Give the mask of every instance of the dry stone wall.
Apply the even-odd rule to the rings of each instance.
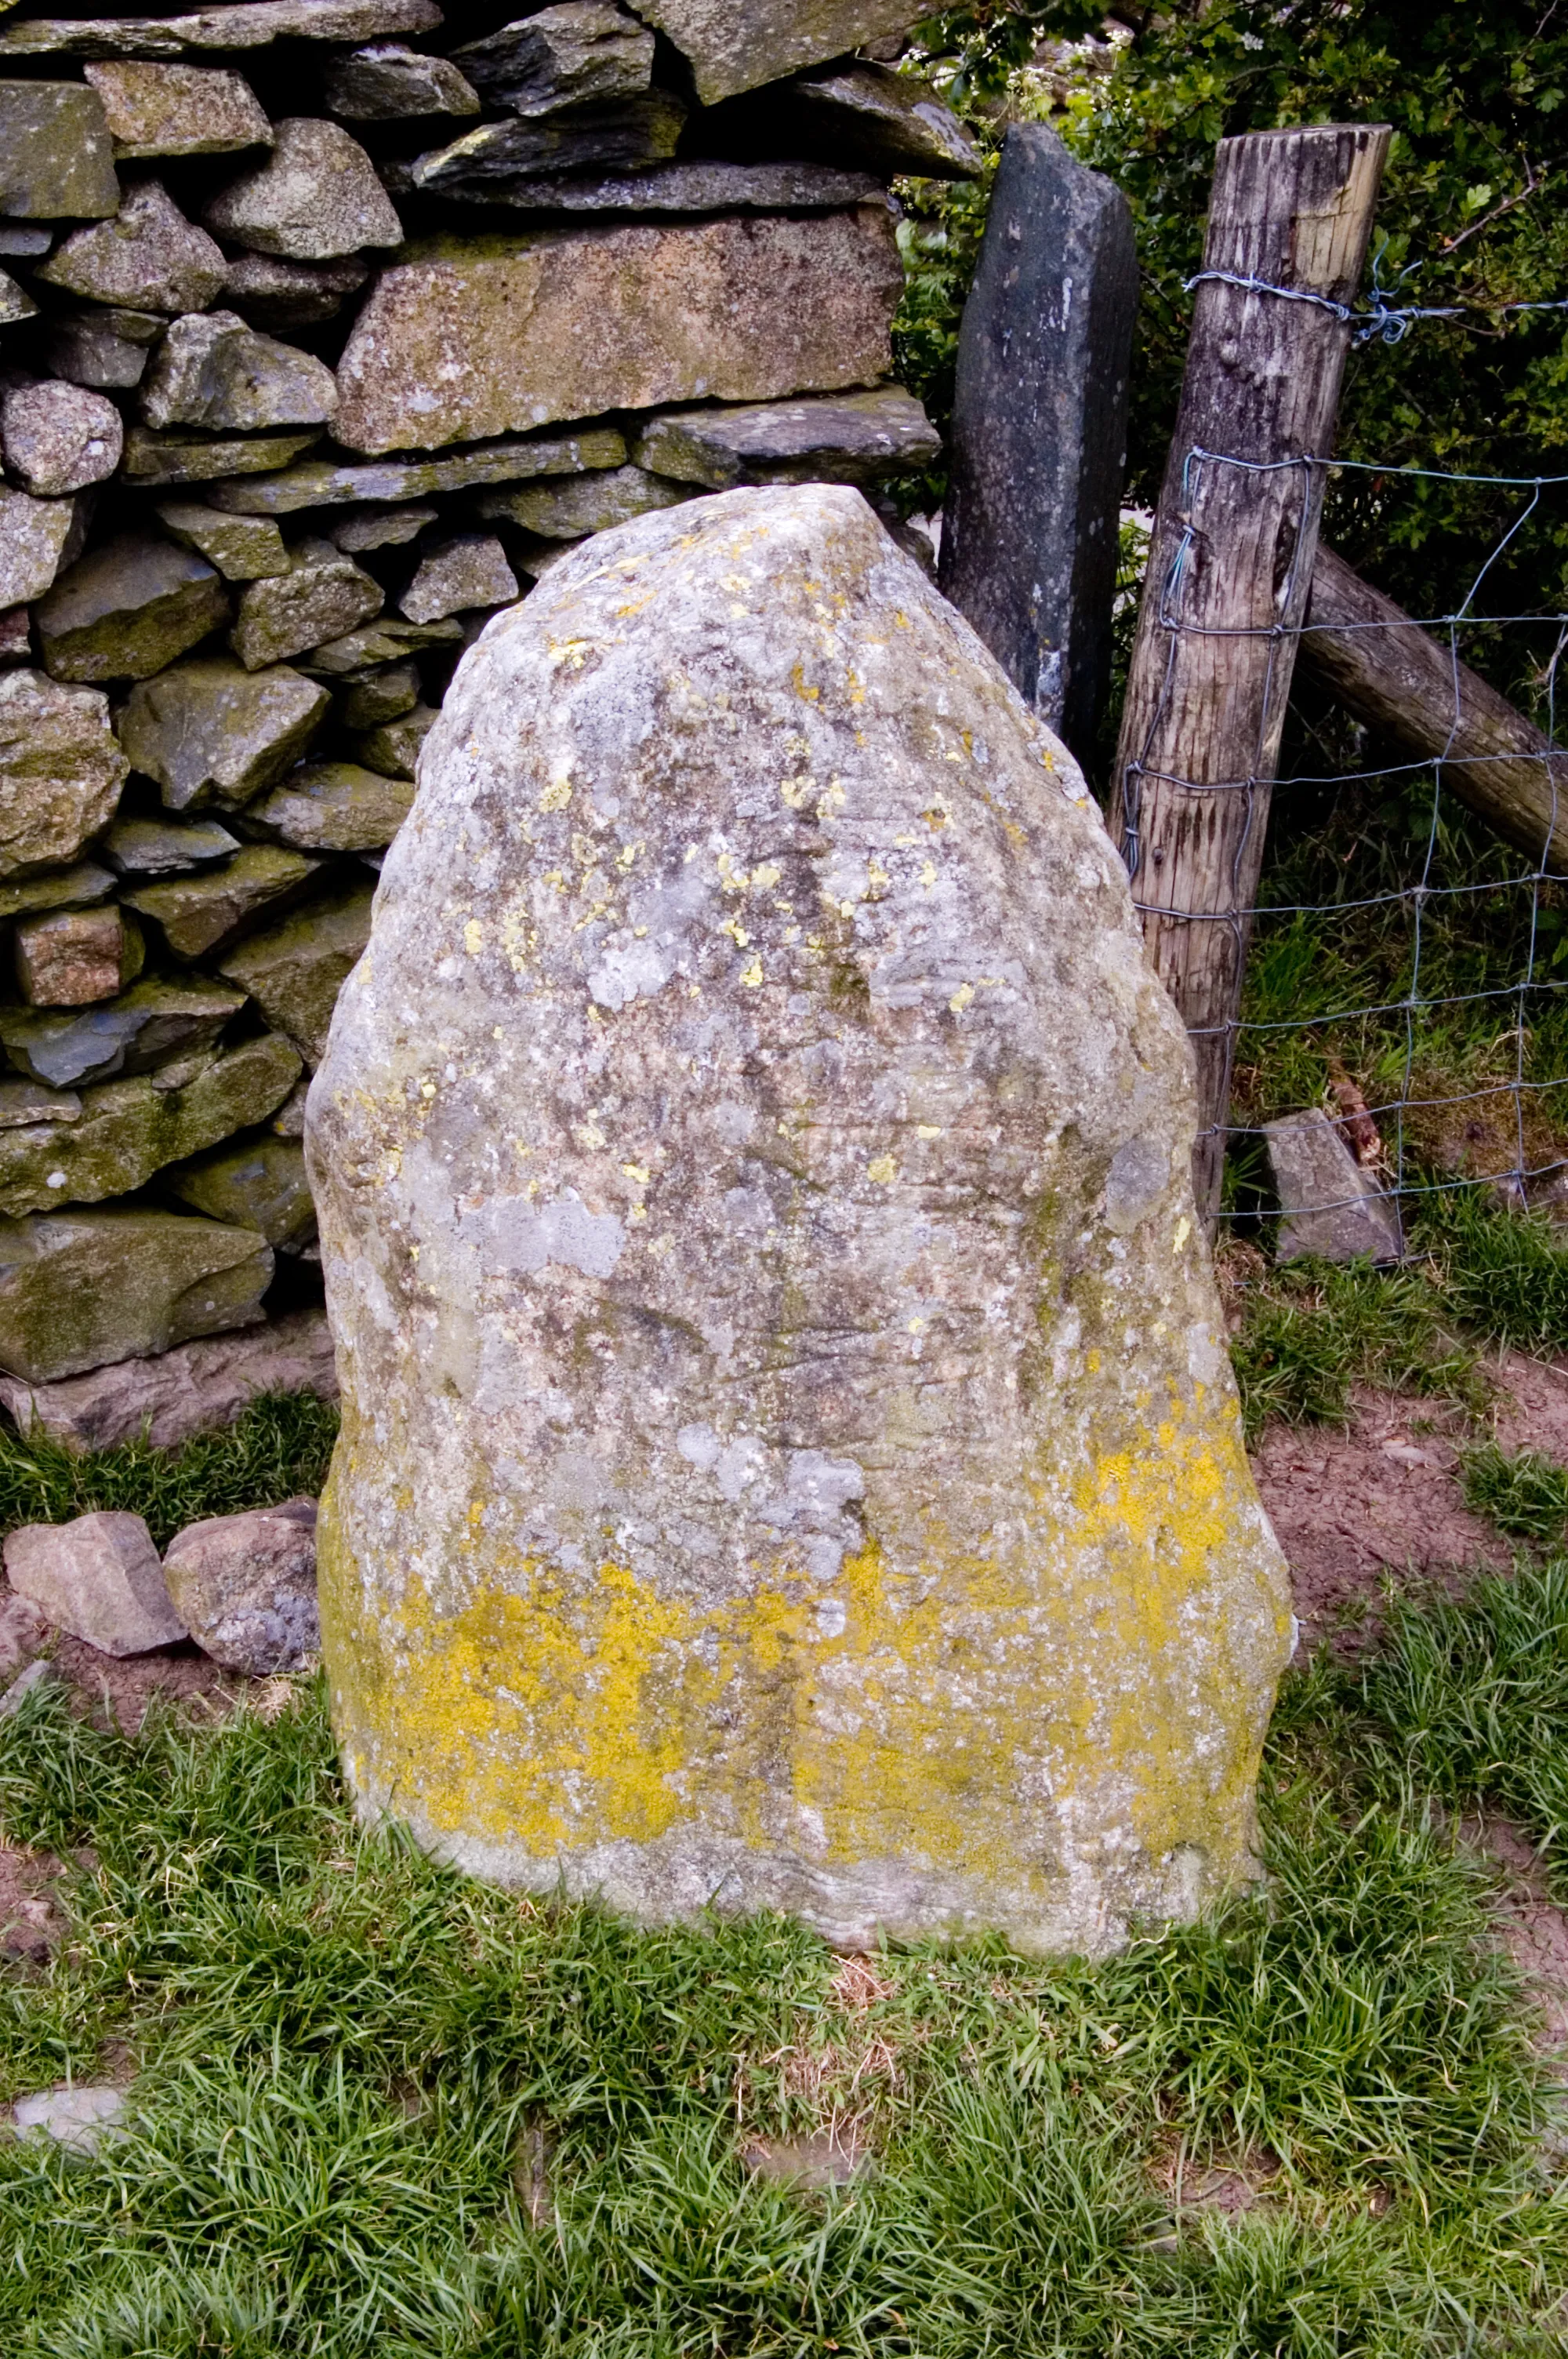
[[[855,483],[874,499],[938,447],[919,404],[891,382],[890,326],[901,285],[889,176],[971,172],[967,135],[932,95],[862,53],[920,14],[911,0],[588,0],[440,9],[430,0],[250,0],[182,15],[58,19],[22,6],[0,20],[0,1372],[36,1388],[291,1310],[314,1296],[315,1221],[301,1146],[304,1086],[322,1054],[336,995],[365,944],[379,863],[411,806],[416,761],[458,659],[492,613],[526,593],[573,544],[634,516],[748,484]]]

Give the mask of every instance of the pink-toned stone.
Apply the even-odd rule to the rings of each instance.
[[[338,1397],[338,1384],[331,1335],[321,1310],[294,1311],[259,1327],[187,1343],[154,1357],[124,1360],[59,1380],[34,1384],[0,1371],[0,1404],[25,1435],[36,1424],[51,1440],[77,1451],[102,1449],[145,1434],[154,1447],[170,1448],[197,1432],[229,1424],[260,1394],[308,1391],[330,1401]]]
[[[103,1652],[121,1658],[180,1641],[189,1634],[171,1603],[156,1549],[142,1517],[117,1512],[95,1512],[61,1526],[34,1525],[11,1533],[4,1543],[5,1569],[13,1591],[36,1604],[50,1623]]]
[[[275,1508],[204,1520],[179,1533],[165,1553],[164,1572],[171,1598],[199,1645],[225,1669],[253,1678],[297,1669],[320,1648],[316,1589],[316,1502],[299,1497]]]

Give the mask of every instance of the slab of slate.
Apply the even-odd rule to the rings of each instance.
[[[95,92],[73,82],[0,81],[0,212],[11,217],[94,220],[114,215],[120,206],[120,193],[110,130],[103,103]]]
[[[624,437],[615,429],[592,429],[573,437],[501,441],[444,459],[339,464],[325,461],[307,462],[261,482],[215,484],[210,495],[215,505],[232,513],[274,516],[359,503],[395,503],[428,499],[431,495],[548,474],[566,474],[622,465],[628,453]]]
[[[247,831],[301,852],[351,853],[383,850],[392,842],[413,803],[413,788],[404,779],[347,760],[305,763],[247,809],[243,818]]]
[[[1080,167],[1043,125],[1016,125],[1007,133],[978,269],[964,310],[957,361],[950,468],[939,561],[939,585],[978,632],[1029,704],[1082,760],[1091,757],[1108,680],[1130,349],[1138,299],[1137,259],[1128,203],[1110,181]]]
[[[256,1230],[279,1250],[294,1250],[310,1241],[316,1232],[315,1212],[306,1172],[301,1137],[269,1135],[227,1144],[163,1173],[159,1185],[188,1204],[213,1218]]]
[[[36,260],[48,254],[54,241],[57,225],[51,222],[31,223],[0,218],[0,256]]]
[[[23,1432],[37,1423],[50,1439],[76,1451],[95,1451],[146,1435],[153,1448],[170,1448],[195,1433],[227,1425],[260,1395],[307,1391],[330,1401],[338,1397],[334,1348],[324,1311],[311,1308],[290,1312],[258,1326],[178,1345],[157,1358],[126,1360],[51,1383],[32,1384],[0,1372],[0,1401]]]
[[[335,414],[337,397],[334,375],[322,362],[291,345],[253,330],[236,312],[219,310],[177,319],[163,340],[142,387],[141,407],[144,419],[156,429],[183,425],[217,432],[249,432],[293,425],[327,424]]]
[[[206,436],[180,429],[162,433],[136,425],[127,432],[122,473],[129,479],[148,485],[177,485],[200,482],[212,484],[211,498],[222,506],[219,491],[229,487],[225,479],[282,469],[321,439],[319,429],[245,436]]]
[[[292,117],[275,124],[273,150],[265,161],[231,182],[209,201],[202,212],[208,227],[257,252],[300,261],[321,261],[403,243],[402,225],[364,149],[340,125],[316,117]]]
[[[224,299],[254,326],[265,330],[296,330],[334,318],[347,299],[363,285],[370,273],[364,264],[351,257],[325,262],[302,262],[272,255],[243,253],[230,261],[224,283]]]
[[[898,386],[866,392],[757,405],[676,411],[650,420],[634,447],[639,464],[665,476],[721,491],[744,484],[829,481],[866,484],[928,465],[941,453],[941,441],[919,401]]]
[[[74,498],[43,499],[0,484],[0,606],[7,608],[41,598],[78,552],[83,538],[82,516]]]
[[[384,271],[356,321],[339,364],[339,442],[373,454],[501,436],[564,419],[714,398],[741,401],[839,389],[883,377],[891,364],[890,324],[903,282],[890,217],[866,208],[807,218],[761,216],[572,229],[422,243]]]
[[[641,464],[629,464],[622,469],[580,478],[549,479],[532,484],[485,493],[477,503],[481,515],[505,520],[547,539],[574,540],[660,508],[676,506],[694,495],[684,485],[646,472]]]
[[[244,995],[219,982],[198,978],[182,983],[150,977],[135,984],[117,1000],[72,1014],[48,1015],[9,1006],[0,1007],[0,1039],[12,1064],[34,1082],[56,1093],[126,1075],[148,1073],[174,1060],[211,1048],[244,1003]],[[38,1121],[65,1118],[41,1111]]]
[[[140,973],[144,953],[142,936],[133,915],[114,906],[34,914],[18,920],[13,930],[13,956],[17,986],[26,1004],[32,1008],[78,1008],[114,998]]]
[[[261,1318],[261,1299],[273,1276],[274,1254],[258,1234],[199,1218],[136,1209],[72,1210],[0,1223],[0,1368],[30,1383],[49,1383],[113,1362],[161,1353],[193,1338],[254,1323]]]
[[[212,806],[236,810],[283,776],[304,753],[329,709],[328,692],[285,664],[251,670],[227,657],[211,657],[172,667],[133,689],[120,721],[120,741],[135,769],[158,784],[166,809],[180,812]]]
[[[440,511],[434,506],[413,502],[406,506],[370,507],[331,523],[325,529],[327,538],[348,553],[356,554],[385,547],[404,545],[415,539],[426,527],[438,521]]]
[[[102,856],[118,875],[136,878],[173,875],[206,866],[239,849],[238,840],[213,819],[185,821],[123,814],[116,817],[99,846]]]
[[[63,572],[36,610],[39,642],[47,670],[60,680],[145,679],[163,669],[230,619],[230,599],[222,579],[200,557],[157,536],[133,530],[95,548]]]
[[[219,962],[223,976],[255,999],[269,1024],[293,1042],[313,1071],[324,1052],[332,1012],[341,987],[368,944],[373,888],[368,885],[313,902],[279,924],[245,940]]]
[[[344,678],[438,646],[461,642],[464,626],[454,618],[418,625],[399,618],[386,616],[309,651],[299,659],[299,669],[328,679]]]
[[[448,200],[503,206],[510,210],[573,215],[618,214],[691,214],[753,212],[831,211],[888,201],[884,185],[869,174],[790,160],[748,164],[717,159],[696,159],[658,166],[643,171],[566,178],[519,176],[497,186],[449,186],[441,191]]]
[[[714,146],[749,159],[761,154],[818,160],[889,178],[903,174],[938,179],[975,178],[982,169],[981,153],[965,125],[927,83],[866,60],[853,60],[784,82],[732,103],[701,124],[702,136]]]
[[[51,1624],[117,1658],[179,1642],[189,1634],[169,1597],[157,1552],[142,1517],[121,1512],[93,1512],[62,1525],[28,1525],[8,1534],[4,1545],[5,1570],[13,1591],[35,1603]]]
[[[117,159],[216,154],[273,144],[271,125],[244,79],[234,71],[160,62],[123,60],[87,63],[84,79],[103,102]]]
[[[125,904],[156,921],[170,951],[181,961],[192,961],[225,948],[281,907],[288,907],[311,886],[321,864],[276,844],[246,844],[232,859],[200,874],[157,880],[123,894]]]
[[[406,619],[425,625],[466,611],[508,603],[519,595],[519,585],[499,540],[491,535],[470,534],[455,538],[424,554],[416,571],[398,603]],[[597,488],[614,478],[600,475],[565,480],[573,484],[589,484]]]
[[[320,1641],[316,1575],[316,1501],[303,1496],[273,1507],[200,1522],[178,1533],[165,1554],[164,1570],[170,1594],[200,1647],[223,1668],[243,1677],[260,1678],[297,1670],[319,1655]]]
[[[276,664],[355,628],[379,614],[384,599],[379,583],[326,539],[305,539],[290,551],[288,573],[251,582],[242,591],[230,644],[248,671]]]
[[[59,378],[10,386],[0,397],[0,434],[6,467],[28,493],[40,497],[56,497],[80,491],[112,475],[118,465],[123,449],[123,426],[117,408],[100,394]]]
[[[223,5],[179,16],[85,19],[38,17],[0,29],[0,56],[69,55],[84,58],[144,58],[178,60],[187,55],[265,49],[278,40],[365,41],[386,35],[412,35],[434,29],[442,20],[436,0],[240,0],[240,5]]]
[[[336,718],[344,728],[374,734],[418,707],[421,689],[419,673],[414,663],[391,663],[368,672],[340,689],[335,699]],[[382,764],[371,761],[368,766],[382,767]],[[400,775],[395,769],[387,775]]]
[[[547,114],[562,107],[631,98],[649,89],[656,45],[648,30],[611,0],[562,0],[455,50],[454,59],[476,91],[490,105],[518,116]]]
[[[168,322],[159,314],[117,307],[55,314],[48,325],[42,347],[45,363],[52,372],[76,384],[97,389],[128,389],[139,384],[153,347]]]
[[[203,310],[218,297],[227,269],[221,248],[204,231],[189,222],[157,178],[127,186],[116,219],[73,232],[40,268],[38,276],[68,292],[105,304],[171,314]]]
[[[0,919],[12,918],[32,909],[92,905],[110,897],[115,886],[113,874],[95,861],[87,861],[0,884]]]
[[[467,116],[481,112],[480,97],[457,64],[447,59],[425,55],[397,42],[381,42],[330,60],[323,76],[324,97],[330,114],[347,120],[381,122],[441,115]]]
[[[171,500],[157,504],[154,511],[166,533],[178,544],[193,549],[229,581],[243,582],[279,575],[288,571],[288,557],[278,527],[268,518],[237,516],[192,500]]]
[[[1397,1206],[1376,1174],[1363,1168],[1345,1142],[1334,1122],[1321,1107],[1312,1107],[1262,1125],[1281,1213],[1274,1242],[1275,1258],[1282,1262],[1311,1256],[1341,1263],[1365,1258],[1379,1264],[1400,1260],[1404,1251]]]
[[[32,1080],[7,1078],[0,1081],[0,1129],[28,1127],[42,1122],[73,1121],[81,1116],[81,1097],[74,1091],[51,1089]]]
[[[412,708],[368,729],[351,742],[355,759],[389,778],[412,781],[416,776],[418,756],[425,740],[439,715],[436,709],[416,702]]]
[[[698,98],[705,106],[908,28],[923,14],[919,0],[816,0],[807,8],[792,0],[634,0],[635,13],[668,38],[690,63]]]
[[[0,878],[13,878],[74,861],[81,849],[114,815],[129,766],[111,728],[107,699],[97,690],[63,685],[28,668],[0,674]]]
[[[650,91],[638,97],[609,104],[572,107],[540,116],[510,116],[501,123],[482,125],[415,160],[411,174],[413,189],[438,195],[459,189],[471,195],[506,187],[514,179],[556,171],[633,170],[673,159],[687,115],[683,103],[667,92]]]

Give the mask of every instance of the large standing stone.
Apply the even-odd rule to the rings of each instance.
[[[44,663],[56,679],[78,681],[150,678],[229,619],[229,598],[222,579],[202,559],[159,538],[131,531],[92,550],[63,573],[38,608],[38,625]]]
[[[188,1632],[170,1599],[157,1550],[141,1516],[112,1511],[90,1513],[63,1525],[28,1525],[8,1534],[4,1545],[5,1569],[14,1592],[32,1601],[56,1626],[117,1658],[182,1641]]]
[[[0,1132],[0,1215],[9,1219],[59,1204],[95,1203],[140,1187],[157,1172],[264,1120],[285,1099],[301,1071],[299,1060],[285,1040],[265,1034],[211,1061],[182,1089],[159,1089],[152,1076],[115,1079],[83,1092],[81,1116],[70,1125],[48,1124]]]
[[[893,385],[870,392],[727,408],[712,408],[670,413],[650,421],[636,443],[637,462],[658,474],[723,490],[744,484],[818,481],[866,484],[930,464],[941,452],[941,441],[918,399]]]
[[[0,608],[8,608],[43,597],[81,539],[80,515],[74,499],[40,499],[0,484]]]
[[[102,389],[125,389],[138,385],[145,371],[152,346],[163,333],[168,321],[156,313],[110,307],[103,309],[58,314],[50,321],[43,350],[48,365],[59,375],[77,385]]]
[[[0,400],[0,429],[6,466],[33,495],[49,498],[72,493],[106,479],[117,468],[123,447],[123,428],[118,411],[103,396],[59,379],[11,386]]]
[[[16,876],[73,860],[83,844],[111,820],[129,768],[111,728],[106,698],[95,690],[63,686],[34,670],[20,669],[0,676],[0,877]]]
[[[120,197],[109,126],[99,95],[77,82],[0,81],[0,214],[13,217],[98,219],[114,214]]]
[[[124,57],[175,60],[208,51],[230,52],[268,47],[277,40],[305,39],[327,42],[362,42],[385,35],[410,35],[431,30],[442,22],[437,0],[224,0],[224,4],[185,15],[112,19],[32,18],[0,30],[0,56],[66,54],[93,59]]]
[[[209,202],[203,215],[208,226],[260,252],[302,261],[328,260],[370,247],[391,247],[402,243],[402,226],[365,151],[340,125],[317,118],[288,118],[276,124],[274,150],[265,163],[233,181]]]
[[[30,1384],[52,1382],[119,1360],[160,1353],[189,1340],[255,1322],[275,1258],[260,1234],[187,1215],[112,1209],[68,1212],[0,1223],[0,1366]]]
[[[252,672],[228,658],[210,658],[172,668],[133,690],[121,720],[120,741],[135,769],[158,783],[166,808],[178,811],[212,805],[236,810],[284,775],[302,755],[330,707],[329,692],[285,665]]]
[[[38,275],[73,294],[109,305],[174,314],[203,310],[215,299],[222,285],[226,267],[222,253],[213,240],[186,219],[156,179],[127,190],[116,219],[72,233]]]
[[[13,1064],[38,1082],[63,1092],[78,1084],[149,1071],[169,1059],[209,1048],[244,1003],[243,995],[205,979],[180,984],[149,977],[112,1002],[69,1015],[45,1015],[18,1008],[0,1007],[0,1038]],[[6,1127],[23,1127],[23,1120],[6,1121]],[[70,1119],[80,1118],[81,1101]],[[36,1119],[52,1118],[42,1111]]]
[[[398,43],[385,41],[333,60],[325,71],[324,89],[328,106],[333,114],[351,121],[384,121],[445,114],[462,116],[480,113],[480,97],[456,64],[446,59],[424,55]]]
[[[272,143],[271,125],[245,80],[233,72],[177,64],[128,60],[87,64],[84,77],[103,103],[117,158],[128,158],[222,153]]]
[[[384,273],[356,322],[339,366],[339,440],[371,453],[502,435],[554,420],[711,397],[741,401],[847,386],[880,378],[891,365],[890,323],[903,284],[890,216],[871,207],[805,220],[768,216],[541,233],[529,236],[435,240]]]
[[[266,916],[292,904],[311,885],[320,864],[276,845],[257,843],[245,846],[232,857],[206,873],[162,879],[124,894],[125,903],[157,922],[169,950],[178,959],[193,960],[223,948]]]
[[[691,62],[698,97],[707,105],[907,28],[924,13],[920,0],[815,0],[806,7],[796,0],[632,0],[637,15],[668,37]]]
[[[163,1569],[171,1599],[199,1645],[224,1669],[254,1679],[297,1669],[319,1651],[315,1566],[316,1501],[298,1497],[278,1506],[202,1521],[181,1531],[168,1547]]]
[[[250,937],[221,960],[221,972],[256,1000],[268,1022],[290,1039],[313,1069],[324,1052],[332,1013],[341,987],[369,940],[373,888],[369,885],[315,901],[277,926]]]
[[[185,317],[170,325],[142,392],[142,414],[151,427],[195,426],[216,431],[251,431],[283,426],[329,423],[336,410],[336,384],[331,371],[319,360],[249,328],[235,312],[221,311]]]
[[[939,582],[1041,717],[1086,761],[1092,755],[1108,677],[1131,339],[1138,301],[1138,264],[1127,201],[1110,181],[1078,166],[1044,125],[1016,125],[1007,133],[978,269],[965,309],[958,353],[950,470],[939,563]]]
[[[994,1926],[1026,1948],[1103,1947],[1248,1873],[1258,1751],[1291,1634],[1284,1568],[1250,1484],[1218,1303],[1189,1184],[1195,1106],[1185,1037],[1147,966],[1125,877],[1076,768],[854,491],[814,486],[733,493],[633,524],[567,558],[469,654],[425,752],[417,806],[384,864],[372,953],[346,986],[308,1104],[308,1147],[344,1383],[344,1425],[321,1527],[322,1616],[339,1735],[362,1806],[394,1810],[440,1853],[524,1887],[594,1893],[653,1919],[726,1907],[788,1907],[843,1942]]]
[[[308,539],[289,552],[289,572],[255,581],[243,591],[231,643],[247,670],[276,664],[342,634],[380,613],[384,597],[379,585],[347,556],[325,540]]]
[[[151,1360],[126,1361],[48,1384],[32,1384],[0,1374],[0,1403],[23,1432],[38,1423],[50,1438],[76,1451],[98,1450],[146,1434],[152,1446],[168,1449],[198,1431],[229,1424],[257,1395],[309,1390],[330,1401],[337,1398],[335,1355],[324,1312],[312,1309],[291,1313],[247,1332],[184,1343]]]

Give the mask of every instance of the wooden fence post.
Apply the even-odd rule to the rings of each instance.
[[[1231,1064],[1247,941],[1299,631],[1311,588],[1325,484],[1324,461],[1330,459],[1350,324],[1331,307],[1354,302],[1366,254],[1390,127],[1328,125],[1244,136],[1218,145],[1203,270],[1263,285],[1254,288],[1206,277],[1197,286],[1181,401],[1155,527],[1118,751],[1113,821],[1141,910],[1151,956],[1192,1034],[1201,1104],[1194,1180],[1199,1210],[1212,1225],[1219,1208]]]

